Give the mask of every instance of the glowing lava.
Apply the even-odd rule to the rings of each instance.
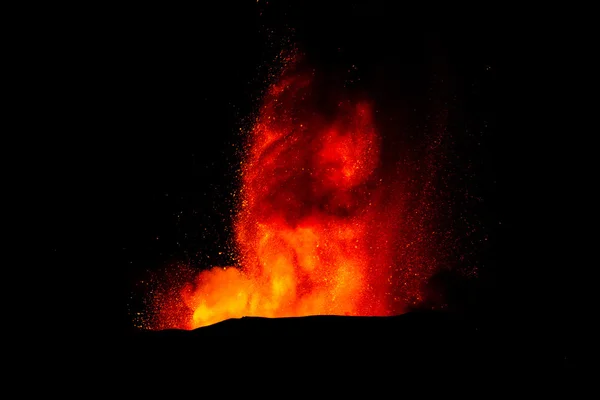
[[[392,179],[382,174],[380,162],[381,139],[374,124],[372,105],[367,102],[340,101],[325,113],[315,104],[312,74],[301,74],[292,62],[270,87],[247,139],[241,171],[241,184],[234,227],[238,266],[208,270],[200,273],[195,282],[186,284],[180,294],[185,306],[177,310],[185,316],[165,315],[164,320],[184,322],[161,322],[160,327],[191,329],[242,316],[280,317],[325,314],[350,315],[388,315],[402,312],[404,305],[419,298],[419,286],[432,272],[434,265],[408,253],[412,244],[403,227],[407,222],[401,187]]]

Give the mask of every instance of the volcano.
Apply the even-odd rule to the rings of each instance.
[[[190,281],[173,281],[168,296],[155,297],[152,302],[154,319],[143,327],[150,329],[193,329],[214,324],[227,319],[248,316],[275,318],[316,315],[389,316],[403,313],[423,300],[422,286],[440,267],[446,248],[438,238],[450,239],[451,233],[430,227],[438,216],[443,203],[435,200],[439,166],[436,147],[445,140],[446,132],[441,125],[430,139],[428,152],[419,171],[419,189],[414,188],[415,170],[398,160],[394,163],[381,159],[382,141],[376,122],[377,107],[365,96],[349,96],[347,92],[320,88],[319,77],[296,49],[281,55],[281,66],[263,97],[261,106],[246,135],[239,170],[239,189],[232,194],[235,200],[233,259],[237,264],[204,270]]]

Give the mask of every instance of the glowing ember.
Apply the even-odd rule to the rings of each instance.
[[[426,212],[425,204],[419,210],[408,210],[399,180],[383,173],[380,161],[381,139],[375,127],[372,106],[369,102],[336,102],[336,111],[323,113],[315,105],[312,76],[297,72],[295,63],[290,63],[265,95],[261,109],[248,135],[241,171],[241,188],[237,195],[238,207],[234,227],[238,266],[208,270],[200,273],[193,283],[185,284],[177,299],[162,300],[157,327],[191,329],[242,316],[286,317],[322,314],[353,315],[386,315],[402,313],[405,306],[419,299],[420,286],[436,268],[422,250],[418,213]]]

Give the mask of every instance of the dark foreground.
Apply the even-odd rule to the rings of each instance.
[[[127,337],[122,366],[133,374],[147,375],[159,371],[194,374],[205,379],[215,379],[232,374],[254,379],[283,380],[341,379],[348,383],[354,379],[366,382],[399,378],[406,370],[420,374],[458,374],[469,379],[475,376],[495,376],[519,371],[540,373],[539,367],[563,373],[571,368],[567,359],[555,348],[541,349],[523,334],[519,336],[517,325],[504,330],[499,324],[492,326],[462,315],[442,312],[415,312],[393,317],[360,317],[322,316],[272,319],[252,317],[228,320],[211,326],[189,331],[176,330],[135,333]]]

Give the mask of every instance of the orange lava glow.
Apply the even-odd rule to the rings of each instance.
[[[381,138],[375,126],[373,105],[366,101],[341,101],[322,113],[311,95],[313,76],[295,71],[292,62],[264,96],[262,106],[248,134],[242,164],[234,227],[237,266],[215,268],[201,272],[193,283],[186,284],[180,294],[185,306],[185,318],[172,327],[192,329],[213,324],[226,319],[247,316],[279,317],[317,315],[389,315],[401,313],[406,303],[419,298],[419,287],[433,267],[409,252],[411,244],[402,233],[404,211],[401,188],[380,171]]]

